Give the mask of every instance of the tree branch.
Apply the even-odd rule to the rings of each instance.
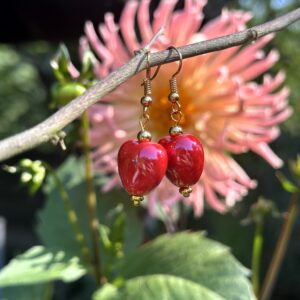
[[[23,132],[0,141],[0,161],[5,160],[50,140],[59,131],[78,117],[90,106],[115,89],[134,75],[146,68],[145,52],[139,51],[130,61],[111,73],[105,78],[90,88],[83,94],[75,99],[48,118],[39,124]],[[237,33],[205,41],[184,46],[178,48],[184,59],[203,54],[221,50],[248,43],[270,33],[281,30],[291,24],[300,19],[300,8],[273,20]],[[151,66],[168,63],[179,60],[178,54],[174,51],[170,50],[166,50],[151,54]]]

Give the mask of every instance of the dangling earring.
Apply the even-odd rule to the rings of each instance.
[[[151,91],[151,82],[158,73],[159,67],[156,70],[155,74],[151,78],[150,61],[150,51],[146,55],[147,65],[146,77],[143,81],[142,85],[144,86],[144,95],[141,99],[141,104],[144,109],[139,121],[141,129],[138,133],[136,139],[126,141],[121,147],[118,154],[118,168],[121,181],[125,189],[131,196],[131,200],[134,206],[139,206],[145,195],[155,188],[162,180],[165,174],[167,166],[167,153],[163,146],[157,143],[151,142],[151,133],[145,130],[146,125],[149,120],[148,110],[152,102]]]
[[[184,197],[188,197],[192,191],[191,186],[195,184],[199,180],[203,170],[204,164],[204,153],[202,145],[198,138],[190,134],[183,134],[183,130],[179,125],[182,118],[182,110],[179,101],[179,95],[177,85],[176,75],[182,70],[182,55],[177,48],[171,47],[168,49],[174,49],[178,54],[180,58],[178,70],[172,75],[170,82],[170,93],[168,98],[172,105],[171,109],[170,116],[174,123],[174,124],[169,130],[169,134],[158,141],[166,149],[168,156],[168,165],[166,175],[169,180],[175,185],[179,187],[179,191]]]

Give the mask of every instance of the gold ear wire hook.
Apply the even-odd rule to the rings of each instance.
[[[141,85],[144,86],[144,96],[153,94],[152,93],[151,86],[151,82],[157,75],[159,71],[161,65],[158,66],[155,71],[153,75],[151,77],[151,73],[150,58],[151,54],[149,50],[146,53],[146,79],[145,77]]]
[[[183,58],[181,53],[176,47],[172,46],[171,46],[166,49],[171,50],[173,50],[174,49],[177,53],[180,59],[178,68],[176,72],[172,75],[172,79],[173,78],[177,75],[178,75],[182,68],[182,62]]]
[[[157,75],[160,69],[161,65],[158,65],[152,77],[151,75],[151,71],[150,60],[151,52],[149,51],[147,51],[146,56],[147,67],[146,76],[148,79],[152,81]]]
[[[170,93],[168,97],[169,100],[172,104],[172,106],[170,114],[171,119],[175,122],[175,126],[171,127],[170,132],[175,128],[177,129],[175,130],[182,132],[182,129],[178,126],[180,122],[183,115],[179,101],[179,94],[177,86],[177,80],[176,75],[178,75],[182,68],[182,59],[183,61],[182,55],[179,50],[176,47],[172,46],[168,48],[169,50],[174,49],[177,53],[180,59],[178,68],[169,81],[170,87]]]
[[[149,80],[151,78],[151,74],[150,59],[150,51],[147,51],[146,56],[146,65],[147,67],[146,72],[146,76]]]
[[[160,68],[160,64],[157,68],[153,76],[151,76],[150,55],[151,55],[150,51],[146,51],[146,78],[143,79],[142,86],[144,86],[144,95],[141,99],[141,103],[143,107],[143,111],[142,116],[141,116],[139,121],[140,123],[141,131],[138,135],[138,140],[143,140],[146,134],[146,139],[151,139],[151,137],[150,133],[146,132],[145,127],[150,118],[149,119],[148,109],[152,102],[153,101],[151,96],[152,92],[151,86],[151,82],[157,75]]]

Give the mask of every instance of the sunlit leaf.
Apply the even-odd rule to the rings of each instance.
[[[218,295],[228,300],[233,299],[246,300],[254,298],[250,284],[247,278],[249,271],[240,264],[231,254],[229,248],[215,241],[206,238],[198,233],[180,233],[173,235],[164,235],[145,245],[128,256],[124,257],[120,267],[120,274],[126,280],[132,279],[136,277],[158,274],[166,274],[180,277],[198,284],[212,291]]]
[[[110,284],[105,286],[94,295],[93,300],[117,300],[132,299],[145,300],[164,299],[181,300],[185,299],[192,300],[197,300],[201,299],[210,300],[224,300],[226,299],[211,290],[190,280],[170,275],[162,275],[158,274],[156,275],[151,275],[136,277],[127,281],[122,287],[118,289],[111,285]]]
[[[27,285],[48,282],[55,280],[61,280],[65,282],[69,282],[74,281],[86,274],[85,268],[79,264],[79,260],[78,257],[67,257],[63,251],[52,251],[47,249],[42,246],[35,246],[24,253],[11,260],[8,265],[3,268],[0,273],[0,287],[20,285]]]
[[[71,76],[69,72],[69,68],[68,67],[71,61],[70,60],[70,56],[69,52],[67,48],[64,44],[60,44],[58,49],[57,52],[54,57],[51,61],[50,64],[52,68],[53,72],[55,76],[58,81],[67,81],[72,80]]]

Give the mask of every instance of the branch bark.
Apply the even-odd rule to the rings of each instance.
[[[90,88],[83,94],[75,99],[42,122],[28,130],[0,141],[0,162],[4,160],[26,151],[52,139],[60,130],[77,118],[90,106],[115,89],[120,85],[139,72],[146,68],[145,52],[139,51],[129,62],[111,73],[105,78]],[[299,8],[271,21],[261,24],[240,32],[213,39],[184,46],[178,48],[184,59],[203,54],[221,50],[236,46],[243,45],[253,41],[267,34],[281,30],[300,19],[300,8]],[[151,54],[150,66],[156,66],[160,64],[165,64],[179,60],[178,54],[174,51],[170,50],[165,50]]]

